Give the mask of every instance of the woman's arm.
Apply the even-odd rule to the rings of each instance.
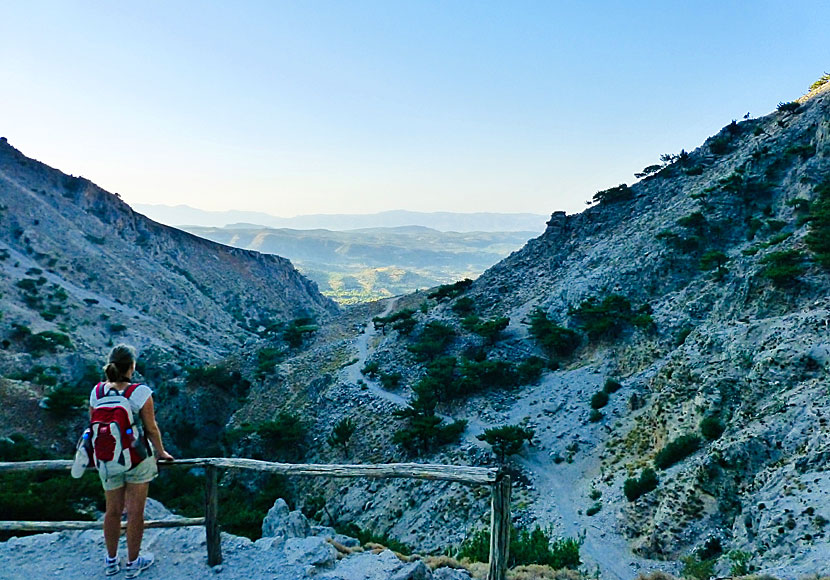
[[[153,399],[151,395],[140,410],[139,414],[144,426],[144,428],[149,439],[158,453],[158,459],[165,460],[174,460],[173,456],[166,452],[163,445],[160,431],[155,418]]]

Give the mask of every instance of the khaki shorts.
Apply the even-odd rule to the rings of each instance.
[[[156,477],[158,473],[157,463],[154,457],[148,457],[143,460],[136,466],[132,469],[120,474],[112,476],[106,479],[99,473],[102,484],[105,491],[110,491],[118,489],[122,487],[127,483],[132,484],[148,483]]]

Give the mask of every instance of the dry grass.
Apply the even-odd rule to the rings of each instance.
[[[636,579],[637,580],[678,580],[674,576],[668,573],[659,570],[657,571],[653,571],[646,574],[640,572]]]
[[[449,556],[442,555],[440,556],[428,556],[424,558],[425,564],[433,571],[442,567],[446,567],[454,569],[465,570],[470,571],[468,566]]]
[[[548,566],[534,564],[519,566],[507,571],[507,580],[583,580],[584,577],[577,571],[565,569],[554,570]],[[484,563],[467,563],[466,560],[463,564],[475,579],[480,580],[486,580],[488,571],[488,564]]]

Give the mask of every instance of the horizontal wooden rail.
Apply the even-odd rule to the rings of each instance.
[[[409,463],[337,465],[333,464],[288,464],[241,458],[197,458],[158,462],[158,467],[204,467],[206,476],[205,499],[205,517],[150,521],[145,522],[146,528],[161,528],[205,525],[208,557],[208,564],[212,566],[222,563],[220,535],[218,520],[218,469],[243,469],[297,476],[386,478],[408,478],[456,482],[471,485],[488,485],[491,489],[491,532],[489,580],[506,580],[510,522],[510,478],[495,468]],[[83,530],[100,528],[103,522],[20,522],[0,521],[0,531],[30,531]],[[22,462],[0,462],[0,472],[28,472],[69,470],[74,462],[70,460],[39,460]]]
[[[78,521],[0,521],[0,531],[26,531],[47,532],[65,530],[80,530],[101,529],[102,521],[90,521],[86,522]],[[150,520],[144,522],[144,528],[174,528],[192,526],[205,526],[205,517],[198,518],[178,518],[167,520]],[[127,522],[121,522],[121,528],[126,529]]]
[[[288,464],[241,458],[196,458],[171,461],[158,461],[159,467],[173,467],[178,466],[203,467],[210,465],[221,468],[245,469],[296,476],[353,477],[380,478],[409,478],[457,482],[474,485],[492,485],[498,480],[498,469],[493,468],[429,464],[406,463],[341,465],[337,464]],[[72,460],[41,460],[21,462],[0,462],[0,472],[21,471],[66,470],[71,468]]]

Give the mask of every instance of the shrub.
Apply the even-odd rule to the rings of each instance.
[[[678,437],[670,442],[657,453],[654,460],[655,466],[660,469],[665,469],[681,461],[699,449],[701,444],[701,440],[697,435],[687,434]]]
[[[520,363],[517,368],[518,380],[519,384],[535,384],[541,377],[546,364],[543,358],[532,356]]]
[[[687,556],[680,558],[684,565],[681,571],[681,577],[699,580],[709,580],[714,574],[715,559],[708,559],[702,560],[695,556]]]
[[[417,343],[408,346],[408,350],[413,353],[418,361],[425,361],[430,360],[441,354],[454,338],[455,332],[451,327],[436,321],[429,322],[422,332]]]
[[[510,319],[506,317],[501,317],[485,321],[478,324],[474,327],[474,332],[482,337],[490,344],[494,344],[498,339],[502,331],[506,329],[509,324]]]
[[[402,411],[395,412],[396,416],[408,416],[409,425],[395,432],[393,436],[393,442],[409,452],[417,455],[430,452],[436,448],[444,445],[457,442],[466,428],[467,420],[458,420],[448,424],[443,424],[443,419],[431,413],[422,412],[410,406]]]
[[[706,439],[711,441],[716,440],[722,435],[725,430],[725,425],[716,415],[708,415],[702,419],[700,423],[700,429],[701,433]]]
[[[400,373],[380,373],[380,382],[383,388],[387,390],[395,389],[399,386],[402,376]]]
[[[818,80],[811,84],[809,90],[812,91],[818,89],[823,86],[830,81],[830,73],[825,72]]]
[[[616,294],[610,294],[601,301],[595,297],[591,297],[585,300],[576,308],[571,308],[568,313],[575,318],[578,323],[586,332],[591,339],[612,338],[618,336],[626,324],[631,322],[633,316],[630,302],[623,296]]]
[[[761,259],[761,263],[766,265],[761,271],[760,275],[770,280],[775,285],[779,287],[789,287],[795,284],[798,277],[803,273],[804,269],[800,262],[803,256],[801,252],[797,250],[785,250],[771,253]]]
[[[274,371],[274,367],[282,360],[283,352],[282,350],[275,347],[264,347],[257,352],[257,356],[256,375],[260,380],[265,378]]]
[[[41,354],[46,352],[53,353],[57,352],[59,348],[64,348],[68,349],[72,347],[71,341],[68,336],[62,333],[53,331],[45,331],[35,334],[31,334],[26,337],[25,342],[26,347],[34,354]]]
[[[113,323],[115,324],[110,324],[109,329],[111,333],[119,333],[125,331],[127,328],[127,326],[123,324],[119,323]]]
[[[589,414],[589,421],[593,423],[599,422],[600,421],[604,418],[604,414],[597,409],[591,409],[590,413]]]
[[[474,307],[474,302],[471,298],[467,297],[459,297],[453,304],[451,308],[454,312],[460,316],[469,314],[473,311]]]
[[[696,211],[689,214],[676,220],[677,225],[686,228],[692,229],[698,232],[701,232],[707,224],[707,220],[700,211]]]
[[[581,541],[573,538],[554,538],[550,530],[546,531],[537,526],[532,530],[511,525],[508,566],[512,568],[517,566],[534,564],[547,565],[554,569],[567,569],[576,570],[581,564],[580,553]],[[479,529],[465,539],[460,546],[456,557],[460,559],[466,558],[476,562],[487,562],[489,559],[490,529]]]
[[[441,285],[433,291],[428,294],[428,298],[440,301],[457,297],[464,293],[474,282],[470,279],[465,279],[451,284]]]
[[[215,364],[202,367],[186,367],[187,376],[186,383],[189,387],[206,386],[213,386],[236,397],[244,397],[250,389],[251,384],[248,380],[243,378],[240,372],[234,370],[230,370],[225,364]]]
[[[603,389],[603,391],[609,394],[615,393],[622,388],[622,384],[617,381],[609,378],[605,382]]]
[[[787,113],[796,113],[800,112],[800,104],[794,100],[789,102],[779,102],[777,107],[777,111]]]
[[[87,408],[88,402],[88,393],[66,383],[64,383],[50,391],[45,400],[47,411],[58,420],[63,420],[76,415]]]
[[[283,338],[290,348],[296,349],[300,347],[304,341],[305,337],[317,331],[319,327],[314,323],[313,319],[306,317],[302,317],[293,320],[283,332]]]
[[[731,135],[728,133],[721,133],[709,139],[709,148],[711,153],[715,155],[721,155],[728,152],[731,141]]]
[[[625,480],[623,488],[624,494],[631,503],[643,495],[652,491],[656,488],[659,481],[656,473],[652,468],[647,468],[641,471],[640,478],[630,478]]]
[[[290,459],[296,459],[302,456],[302,451],[306,434],[305,426],[299,421],[295,415],[285,412],[280,412],[274,420],[261,423],[256,428],[265,449],[269,454]]]
[[[715,250],[704,253],[701,257],[699,266],[701,270],[708,271],[717,268],[718,273],[726,272],[725,264],[728,262],[728,257],[724,252]]]
[[[588,508],[585,512],[587,516],[593,516],[600,512],[602,507],[602,506],[601,502],[595,502],[593,505]]]
[[[366,363],[361,371],[362,374],[371,378],[377,375],[379,371],[379,363],[376,361],[372,361]]]
[[[333,428],[331,433],[327,439],[327,443],[333,447],[342,447],[344,454],[347,458],[349,457],[348,444],[349,440],[356,430],[357,426],[355,422],[347,417],[337,422]]]
[[[384,533],[375,533],[370,530],[361,528],[353,522],[349,522],[345,524],[335,526],[336,532],[358,539],[361,545],[369,543],[373,543],[381,545],[393,551],[406,556],[411,555],[413,551],[411,547]]]
[[[751,553],[739,550],[732,550],[727,554],[727,558],[732,562],[730,569],[730,575],[734,577],[737,576],[744,576],[749,574],[752,570],[750,563],[752,557]]]
[[[605,407],[609,401],[609,397],[608,393],[604,391],[599,391],[592,396],[590,405],[592,409],[599,409]]]
[[[816,199],[808,205],[810,220],[810,230],[806,237],[806,242],[809,249],[815,254],[818,261],[823,267],[830,268],[830,179],[815,187]]]
[[[398,331],[399,334],[407,336],[412,332],[417,324],[417,322],[413,317],[409,317],[398,320],[392,325],[392,329]]]
[[[593,196],[593,201],[599,203],[612,203],[630,200],[633,196],[633,191],[624,183],[619,185],[619,186],[599,191]]]
[[[542,310],[537,308],[530,316],[530,333],[540,344],[545,350],[551,354],[563,357],[570,356],[579,345],[580,341],[578,333],[570,329],[558,326],[548,319],[547,314]]]
[[[477,436],[478,440],[488,443],[491,447],[499,462],[503,464],[508,456],[516,454],[520,451],[526,440],[529,444],[536,433],[533,429],[525,428],[518,425],[506,425],[487,429],[483,433]]]

